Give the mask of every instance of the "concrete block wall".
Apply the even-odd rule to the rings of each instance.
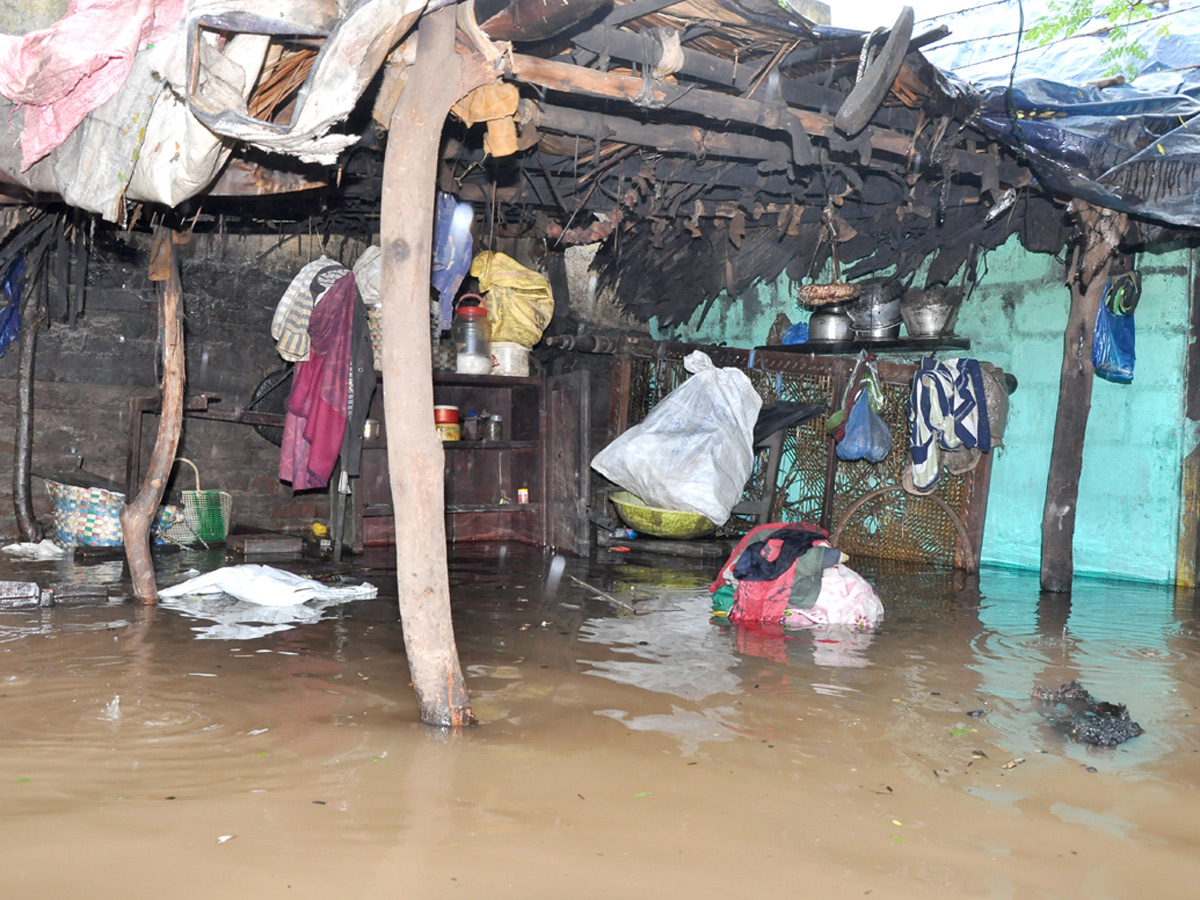
[[[1077,512],[1074,553],[1078,574],[1116,575],[1163,582],[1174,580],[1179,524],[1182,461],[1194,444],[1183,420],[1191,258],[1187,249],[1170,248],[1138,256],[1137,264],[1143,275],[1143,295],[1137,311],[1137,361],[1133,384],[1116,384],[1097,378],[1094,383]],[[1061,260],[1026,252],[1014,240],[988,255],[986,273],[960,316],[958,332],[973,339],[973,356],[990,360],[1016,375],[1021,385],[1014,396],[1006,446],[995,462],[983,553],[985,561],[1029,568],[1040,567],[1041,519],[1055,418],[1069,298]]]
[[[1167,582],[1174,581],[1180,516],[1182,463],[1197,443],[1196,430],[1183,420],[1192,256],[1186,248],[1174,247],[1139,255],[1136,263],[1143,274],[1143,294],[1137,313],[1137,360],[1134,382],[1128,386],[1095,379],[1076,519],[1074,554],[1076,572]],[[1019,387],[1011,402],[1005,445],[994,462],[982,556],[985,563],[1022,568],[1040,569],[1041,521],[1057,406],[1064,332],[1070,300],[1062,259],[1026,251],[1015,238],[986,256],[977,289],[961,311],[956,332],[972,341],[970,356],[996,364],[1018,377]],[[762,345],[779,311],[795,321],[807,320],[789,280],[783,275],[775,284],[761,286],[742,299],[720,296],[701,325],[698,313],[691,322],[674,328],[651,327],[655,337],[740,346]]]
[[[129,435],[129,399],[157,395],[157,306],[155,286],[146,279],[146,241],[133,235],[99,249],[90,266],[85,313],[73,329],[55,322],[39,336],[36,365],[33,470],[63,474],[79,468],[123,483]],[[269,334],[275,305],[296,271],[322,250],[306,237],[284,241],[275,235],[243,237],[198,237],[180,248],[186,324],[188,396],[211,391],[223,399],[213,408],[235,410],[245,406],[262,378],[284,365]],[[324,491],[296,494],[277,478],[279,450],[249,426],[186,418],[178,455],[192,459],[199,466],[204,489],[222,489],[233,494],[233,523],[300,534],[316,519],[328,522],[329,504]],[[12,500],[12,478],[17,354],[15,343],[0,361],[0,402],[10,426],[0,431],[0,540],[7,542],[17,537]],[[181,490],[195,488],[190,467],[177,466],[167,499],[177,502]],[[34,511],[48,523],[50,503],[41,479],[33,479]],[[148,460],[159,418],[147,414],[143,422],[143,462]],[[340,250],[351,263],[362,247],[346,245]]]

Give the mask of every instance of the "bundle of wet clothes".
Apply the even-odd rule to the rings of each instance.
[[[715,615],[728,617],[733,623],[805,628],[825,626],[846,626],[861,630],[870,630],[883,618],[884,608],[877,594],[867,581],[844,564],[847,557],[828,543],[828,532],[810,523],[774,523],[757,526],[742,538],[710,587]]]
[[[1033,689],[1032,698],[1047,706],[1047,718],[1054,727],[1075,741],[1097,746],[1110,747],[1145,733],[1140,725],[1132,719],[1125,705],[1096,700],[1077,680],[1056,689],[1038,686]]]

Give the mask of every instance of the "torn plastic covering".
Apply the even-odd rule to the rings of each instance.
[[[290,35],[319,33],[307,8],[329,4],[297,3],[295,15],[271,19],[250,13],[202,14],[188,17],[188,94],[191,111],[214,132],[264,150],[292,154],[309,163],[334,164],[340,152],[359,140],[357,135],[328,134],[329,129],[346,118],[392,48],[425,7],[425,0],[358,0],[332,28],[319,51],[310,74],[298,94],[290,124],[281,125],[252,118],[242,110],[211,102],[199,83],[198,71],[205,67],[202,51],[207,41],[214,41],[227,31]]]
[[[22,170],[28,167],[59,145],[84,117],[114,95],[126,79],[137,50],[160,39],[180,18],[185,0],[75,0],[68,13],[49,26],[21,35],[0,34],[0,95],[25,106],[24,127],[21,132]]]
[[[1087,84],[1102,79],[1107,65],[1099,60],[1109,45],[1102,36],[1077,37],[1040,48],[1023,41],[1014,73],[1013,56],[1019,24],[1018,3],[1004,5],[992,5],[941,18],[958,36],[970,35],[972,40],[923,51],[932,62],[970,81],[984,99],[975,124],[1024,155],[1040,179],[1052,191],[1173,225],[1200,225],[1200,75],[1194,67],[1194,48],[1200,39],[1200,14],[1170,16],[1168,37],[1158,33],[1158,20],[1131,27],[1129,35],[1149,52],[1134,83],[1101,88]],[[1028,3],[1024,9],[1026,29],[1040,13]]]
[[[31,190],[60,194],[69,204],[120,222],[127,199],[175,206],[209,186],[227,162],[236,141],[313,162],[332,163],[340,151],[357,141],[357,135],[329,134],[351,111],[395,42],[413,24],[425,5],[424,0],[356,0],[342,16],[337,0],[285,0],[271,5],[272,20],[254,14],[265,7],[259,0],[191,0],[174,26],[138,51],[119,89],[86,115],[63,141],[31,165],[25,166],[20,142],[26,117],[33,114],[16,93],[0,96],[0,114],[9,124],[8,141],[0,141],[0,167],[10,180]],[[301,93],[289,126],[250,118],[245,104],[262,70],[272,34],[308,34],[327,34]],[[140,11],[154,0],[96,0]],[[64,73],[44,64],[35,77],[49,83]],[[238,25],[224,42],[215,27]],[[71,58],[82,56],[88,48],[79,48]]]

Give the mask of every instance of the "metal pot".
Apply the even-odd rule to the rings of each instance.
[[[891,279],[877,279],[863,283],[860,299],[846,308],[852,326],[858,337],[894,337],[898,335],[901,317],[900,306],[900,298],[904,288],[901,284]]]
[[[962,291],[957,288],[934,288],[923,290],[910,290],[905,294],[900,307],[902,317],[908,333],[912,337],[928,337],[952,334],[962,300]]]
[[[891,325],[878,326],[862,329],[857,327],[853,328],[854,337],[859,340],[869,341],[880,340],[895,339],[899,337],[901,323],[898,321]]]
[[[808,323],[809,335],[809,341],[845,341],[852,340],[854,335],[849,318],[841,304],[834,304],[822,307],[812,313]]]

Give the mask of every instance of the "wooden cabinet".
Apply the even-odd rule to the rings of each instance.
[[[514,540],[584,554],[588,547],[587,497],[588,493],[588,373],[583,371],[550,378],[485,376],[434,373],[434,403],[458,406],[462,419],[470,412],[502,416],[504,427],[503,440],[446,441],[444,482],[447,540],[454,542]],[[360,478],[351,480],[350,517],[344,543],[361,553],[362,547],[394,544],[397,516],[392,504],[388,470],[386,426],[377,439],[365,441]],[[373,400],[371,417],[384,422],[382,387]],[[529,503],[518,503],[520,490],[528,490]]]

